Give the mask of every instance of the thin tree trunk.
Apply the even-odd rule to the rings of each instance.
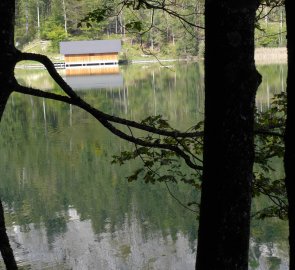
[[[37,1],[37,33],[39,39],[40,37],[40,10],[39,1]]]
[[[66,7],[65,0],[62,0],[63,10],[64,24],[64,28],[66,35],[68,34],[67,25],[67,18]]]
[[[25,5],[25,10],[26,24],[25,28],[26,30],[26,35],[28,35],[29,27],[29,15],[28,4],[28,0],[26,0]]]
[[[284,156],[285,172],[286,178],[285,178],[289,207],[288,211],[289,223],[289,243],[290,265],[289,270],[295,270],[295,199],[294,195],[295,187],[295,172],[294,168],[295,152],[295,130],[294,132],[295,114],[294,108],[295,100],[295,83],[294,79],[295,69],[295,46],[295,35],[294,26],[295,20],[293,12],[291,9],[292,1],[286,0],[285,3],[286,13],[287,35],[288,64],[287,85],[287,116],[285,138],[285,158]]]
[[[118,17],[115,17],[115,32],[117,36],[118,33]]]
[[[5,222],[4,215],[4,211],[1,199],[0,201],[0,250],[7,270],[13,270],[18,269],[17,266],[13,253],[13,251],[10,245],[8,235],[7,237]]]
[[[125,24],[124,18],[123,9],[120,14],[120,19],[121,27],[121,31],[122,37],[126,38],[125,37],[125,29],[124,22]]]
[[[196,12],[195,19],[195,24],[197,25],[201,25],[201,15],[200,17],[201,9],[201,4],[197,1],[195,9],[195,14]],[[200,29],[197,27],[195,27],[195,41],[196,39],[195,46],[195,55],[198,55],[199,53],[200,36]]]
[[[248,258],[249,242],[252,172],[254,160],[254,150],[253,133],[255,96],[261,77],[256,70],[254,60],[254,32],[255,14],[259,3],[255,0],[234,1],[230,0],[206,0],[205,5],[205,110],[203,176],[196,270],[248,270]]]
[[[268,25],[268,11],[269,13],[268,7],[265,7],[265,19],[264,17],[266,28]]]
[[[282,46],[283,40],[282,32],[283,30],[283,7],[281,7],[280,10],[280,31],[279,42],[279,46]]]
[[[150,42],[151,46],[150,44],[150,48],[153,52],[154,48],[154,44],[153,33],[153,28],[151,28],[150,31]],[[150,15],[151,24],[153,24],[153,20],[154,20],[153,16],[153,12],[151,10]]]

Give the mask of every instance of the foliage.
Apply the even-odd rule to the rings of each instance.
[[[266,25],[265,23],[261,23],[256,31],[256,46],[259,47],[276,47],[285,46],[286,44],[286,29],[284,25],[281,29],[280,24],[274,23],[269,23]]]
[[[189,173],[184,173],[181,166],[182,160],[175,152],[167,150],[156,149],[147,147],[141,147],[135,146],[135,151],[124,151],[118,156],[114,156],[113,163],[123,164],[127,161],[138,158],[142,160],[144,166],[140,168],[127,178],[129,182],[135,181],[139,178],[143,179],[145,183],[166,182],[177,183],[182,182],[190,185],[198,189],[200,186],[198,179],[200,175],[198,171],[192,171]],[[162,143],[178,146],[192,155],[198,160],[197,156],[201,154],[202,150],[202,143],[196,143],[194,138],[190,138],[176,139],[168,137],[161,138],[149,135],[143,139],[147,141],[157,143],[164,142]],[[156,116],[150,116],[141,122],[143,123],[158,128],[169,131],[173,131],[167,120],[163,119],[161,115]],[[191,129],[199,132],[202,126],[203,125],[201,123]]]
[[[258,11],[257,17],[256,30],[256,46],[261,47],[279,47],[286,46],[286,26],[284,20],[285,16],[284,5],[284,0],[260,0],[260,7]]]
[[[252,193],[253,197],[263,196],[269,199],[270,205],[257,211],[254,215],[258,218],[263,219],[267,217],[278,217],[281,219],[287,219],[287,202],[284,181],[283,177],[273,179],[270,172],[274,171],[273,164],[274,159],[282,159],[284,152],[283,136],[286,111],[286,96],[284,92],[275,96],[270,109],[265,112],[257,112],[256,117],[255,162],[255,166],[253,174],[253,186]],[[199,132],[200,136],[194,137],[176,138],[147,135],[143,140],[155,143],[163,143],[172,145],[178,147],[193,159],[193,163],[200,165],[200,169],[192,169],[188,172],[183,169],[183,161],[175,152],[166,150],[161,150],[153,148],[134,146],[135,148],[130,151],[124,151],[117,155],[113,156],[113,162],[122,165],[131,160],[138,159],[142,161],[142,165],[130,175],[127,178],[128,182],[132,182],[138,180],[142,180],[146,183],[154,183],[158,182],[173,183],[178,183],[182,182],[189,185],[194,189],[201,190],[202,174],[202,162],[203,140],[202,134],[203,126],[203,122],[200,122],[190,130]],[[147,117],[142,123],[161,129],[176,132],[161,115]],[[187,202],[187,206],[198,205],[198,202]]]
[[[44,39],[51,40],[52,42],[52,47],[54,51],[57,51],[59,48],[59,42],[63,41],[68,39],[67,35],[64,30],[61,26],[54,23],[55,22],[48,21],[50,22],[46,22],[44,26],[44,30],[41,33],[41,37]]]
[[[204,24],[204,0],[195,1],[191,0],[185,1],[181,0],[170,3],[165,1],[135,0],[114,1],[99,0],[94,2],[89,0],[21,0],[16,2],[17,7],[16,18],[16,40],[18,47],[22,48],[25,44],[40,36],[53,41],[53,51],[58,52],[58,42],[68,38],[72,40],[113,38],[124,40],[124,49],[136,46],[146,54],[160,53],[161,57],[165,54],[170,56],[181,56],[202,55],[202,45],[204,38],[203,28]],[[284,46],[286,41],[284,33],[286,24],[282,21],[282,30],[280,21],[281,15],[281,1],[261,1],[261,8],[258,15],[257,30],[256,34],[257,38],[256,46]],[[38,14],[39,10],[39,25],[38,22]],[[269,23],[265,24],[266,18]]]

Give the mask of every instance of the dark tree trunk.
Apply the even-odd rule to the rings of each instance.
[[[285,178],[289,207],[288,211],[289,225],[290,264],[290,270],[295,270],[295,172],[294,168],[295,152],[295,132],[294,128],[295,118],[295,111],[294,107],[295,101],[295,83],[294,79],[295,69],[295,46],[295,33],[294,29],[295,18],[293,13],[293,9],[291,12],[291,0],[286,0],[285,3],[286,13],[287,35],[288,64],[287,87],[287,116],[285,138],[285,158],[284,156],[285,172],[286,178]]]
[[[11,92],[14,80],[15,53],[16,51],[14,45],[14,19],[15,5],[14,1],[10,0],[1,0],[0,3],[0,70],[0,120],[1,120],[7,101]],[[4,215],[3,207],[0,199],[0,249],[5,265],[8,270],[12,270],[17,269],[17,267],[13,253],[13,252],[10,246],[8,237],[6,231]]]
[[[18,269],[17,266],[13,253],[13,251],[10,245],[8,236],[7,235],[6,231],[4,215],[4,211],[1,199],[0,202],[0,249],[2,257],[6,266],[6,269],[9,270],[13,270]]]
[[[204,146],[204,165],[198,243],[196,270],[248,270],[248,259],[250,220],[252,169],[253,169],[254,155],[253,130],[255,97],[256,91],[262,78],[256,70],[254,60],[254,33],[255,13],[258,6],[258,0],[206,0],[205,5],[205,123]]]
[[[1,0],[0,5],[0,58],[0,121],[8,98],[12,90],[12,86],[14,81],[15,81],[14,74],[15,59],[16,53],[15,55],[16,50],[14,46],[14,21],[15,5],[14,1],[8,0]]]

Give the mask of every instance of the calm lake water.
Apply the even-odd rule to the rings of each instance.
[[[13,94],[8,103],[0,128],[0,176],[0,196],[4,205],[7,230],[16,259],[21,269],[145,269],[176,270],[194,269],[197,235],[197,221],[195,215],[181,207],[169,194],[164,184],[146,185],[141,181],[128,183],[126,177],[140,165],[138,161],[121,166],[111,164],[112,156],[131,146],[110,133],[86,113],[77,108],[57,102],[17,94]],[[65,77],[66,81],[87,101],[106,112],[135,120],[139,120],[151,115],[161,114],[174,125],[184,130],[203,119],[204,104],[203,81],[203,67],[196,64],[182,64],[165,68],[158,65],[134,65],[121,68],[120,73],[88,76]],[[264,221],[253,220],[250,254],[250,269],[287,269],[287,223],[276,219]],[[258,67],[264,78],[257,96],[257,106],[259,110],[264,110],[269,106],[271,97],[285,88],[286,66],[271,65]],[[58,88],[44,70],[16,70],[18,81],[23,84],[47,90]],[[185,202],[197,200],[200,196],[188,186],[170,184],[170,188],[176,197]],[[264,200],[254,202],[253,208],[258,208],[268,203]]]

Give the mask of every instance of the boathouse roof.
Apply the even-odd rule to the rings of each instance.
[[[117,53],[121,51],[121,40],[92,40],[90,41],[70,41],[60,42],[60,53],[65,55],[84,54],[89,54],[110,53]]]

